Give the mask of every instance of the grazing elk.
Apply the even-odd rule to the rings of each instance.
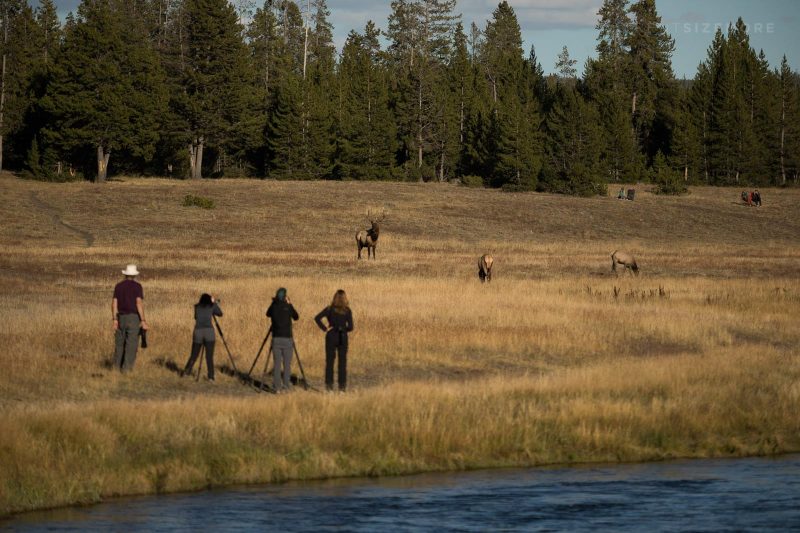
[[[492,276],[493,256],[489,254],[484,254],[479,260],[478,268],[479,266],[478,274],[481,282],[491,282]]]
[[[358,259],[361,259],[362,248],[367,248],[368,258],[370,257],[370,251],[374,260],[377,241],[379,237],[380,231],[379,223],[382,222],[386,215],[385,209],[375,211],[368,209],[366,214],[367,218],[371,225],[370,229],[358,231],[356,235],[356,240],[358,248]]]
[[[624,252],[616,251],[611,255],[612,261],[612,271],[618,275],[617,270],[617,265],[621,265],[632,274],[639,275],[639,267],[633,255]]]

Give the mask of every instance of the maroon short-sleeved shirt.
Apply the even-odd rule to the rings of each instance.
[[[126,279],[115,286],[113,297],[117,299],[118,305],[118,314],[134,314],[138,312],[136,305],[136,298],[143,298],[143,289],[141,284],[131,279]]]

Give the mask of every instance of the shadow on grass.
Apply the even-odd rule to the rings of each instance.
[[[216,370],[221,374],[234,378],[241,384],[258,392],[275,393],[274,388],[266,382],[272,375],[271,370],[266,371],[257,376],[240,371],[231,367],[230,365],[225,364],[216,366]],[[183,377],[183,369],[174,360],[163,358],[159,358],[152,361],[152,363],[173,373],[180,377]],[[318,390],[305,380],[293,373],[290,378],[291,383],[295,386],[300,387],[306,390],[318,392]],[[109,368],[113,367],[109,361],[105,367]]]
[[[259,380],[250,374],[239,371],[226,364],[227,365],[218,366],[217,368],[219,372],[227,376],[236,378],[240,383],[248,387],[252,387],[259,392],[263,392],[274,393],[274,391],[266,382],[266,378],[264,377],[270,374],[264,373]]]

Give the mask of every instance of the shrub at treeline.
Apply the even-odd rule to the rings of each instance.
[[[340,54],[336,54],[326,0],[306,2],[270,1],[249,11],[252,3],[223,0],[83,0],[76,13],[60,23],[52,0],[42,0],[34,11],[24,0],[2,1],[3,98],[0,102],[0,163],[41,179],[104,178],[111,172],[198,178],[205,176],[247,176],[289,179],[465,180],[474,185],[586,195],[604,191],[606,182],[654,181],[662,192],[681,192],[687,184],[796,184],[800,173],[800,77],[784,62],[775,70],[750,45],[747,29],[741,19],[726,32],[718,31],[693,81],[676,80],[670,63],[675,43],[662,25],[654,0],[605,0],[599,12],[597,56],[587,61],[581,79],[565,45],[553,75],[546,76],[532,46],[526,58],[517,17],[506,1],[499,4],[484,27],[463,28],[453,0],[394,0],[384,36],[371,21],[361,32],[351,31]]]

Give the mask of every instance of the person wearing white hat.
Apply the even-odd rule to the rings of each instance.
[[[132,370],[135,362],[140,329],[146,332],[149,328],[144,316],[143,289],[141,284],[134,279],[139,273],[135,264],[130,264],[121,272],[126,278],[115,286],[112,302],[112,316],[115,333],[115,351],[113,365],[123,373]]]

